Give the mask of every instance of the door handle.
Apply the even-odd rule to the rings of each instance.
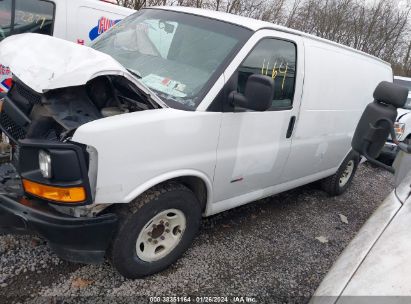
[[[294,126],[295,126],[296,116],[291,116],[288,127],[286,135],[286,138],[290,138],[293,132]]]

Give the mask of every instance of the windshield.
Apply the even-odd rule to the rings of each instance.
[[[398,79],[394,79],[394,83],[401,86],[408,88],[409,92],[408,98],[406,104],[404,106],[405,109],[410,109],[411,111],[411,79],[409,80]]]
[[[153,91],[168,105],[175,108],[193,110],[197,107],[211,86],[221,74],[230,59],[249,37],[252,33],[244,28],[215,20],[187,14],[154,9],[146,9],[125,19],[93,43],[90,47],[110,55],[119,62],[144,84]]]

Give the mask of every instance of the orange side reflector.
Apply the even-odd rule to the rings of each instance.
[[[38,197],[43,198],[54,201],[64,203],[76,203],[84,201],[86,198],[86,193],[84,187],[73,187],[69,188],[59,187],[50,186],[37,183],[24,179],[23,180],[23,184],[24,190],[28,193]]]

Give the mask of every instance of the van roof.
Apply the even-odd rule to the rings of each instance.
[[[205,17],[215,19],[245,27],[253,31],[257,31],[263,29],[273,29],[278,31],[285,32],[297,35],[329,44],[358,53],[376,60],[391,66],[391,64],[377,57],[361,51],[341,44],[306,33],[301,31],[296,30],[272,23],[247,17],[240,16],[228,13],[217,11],[189,7],[177,6],[156,6],[154,7],[145,8],[148,9],[152,8],[186,13]]]
[[[74,2],[75,1],[79,2],[80,5],[88,5],[93,6],[97,5],[97,7],[93,7],[99,9],[100,6],[114,9],[117,11],[129,12],[129,14],[130,14],[137,11],[133,9],[118,4],[117,0],[70,0],[70,2]],[[61,1],[59,0],[53,0],[56,1]]]
[[[118,2],[115,0],[98,0],[96,1],[104,2],[112,4],[118,5]]]

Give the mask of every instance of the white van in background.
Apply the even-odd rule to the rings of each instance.
[[[411,78],[396,76],[394,78],[394,83],[401,86],[408,88],[409,92],[408,98],[406,103],[402,109],[398,109],[398,114],[397,119],[395,123],[395,129],[396,135],[399,141],[411,144]],[[383,150],[381,154],[381,159],[385,160],[390,162],[394,160],[398,151],[397,146],[389,139],[386,143]]]
[[[87,44],[92,41],[115,24],[135,11],[130,9],[111,4],[104,1],[94,0],[0,0],[0,41],[9,36],[24,33],[38,33],[53,36],[81,44]],[[11,85],[11,73],[10,69],[2,64],[0,58],[0,93],[6,93]]]

